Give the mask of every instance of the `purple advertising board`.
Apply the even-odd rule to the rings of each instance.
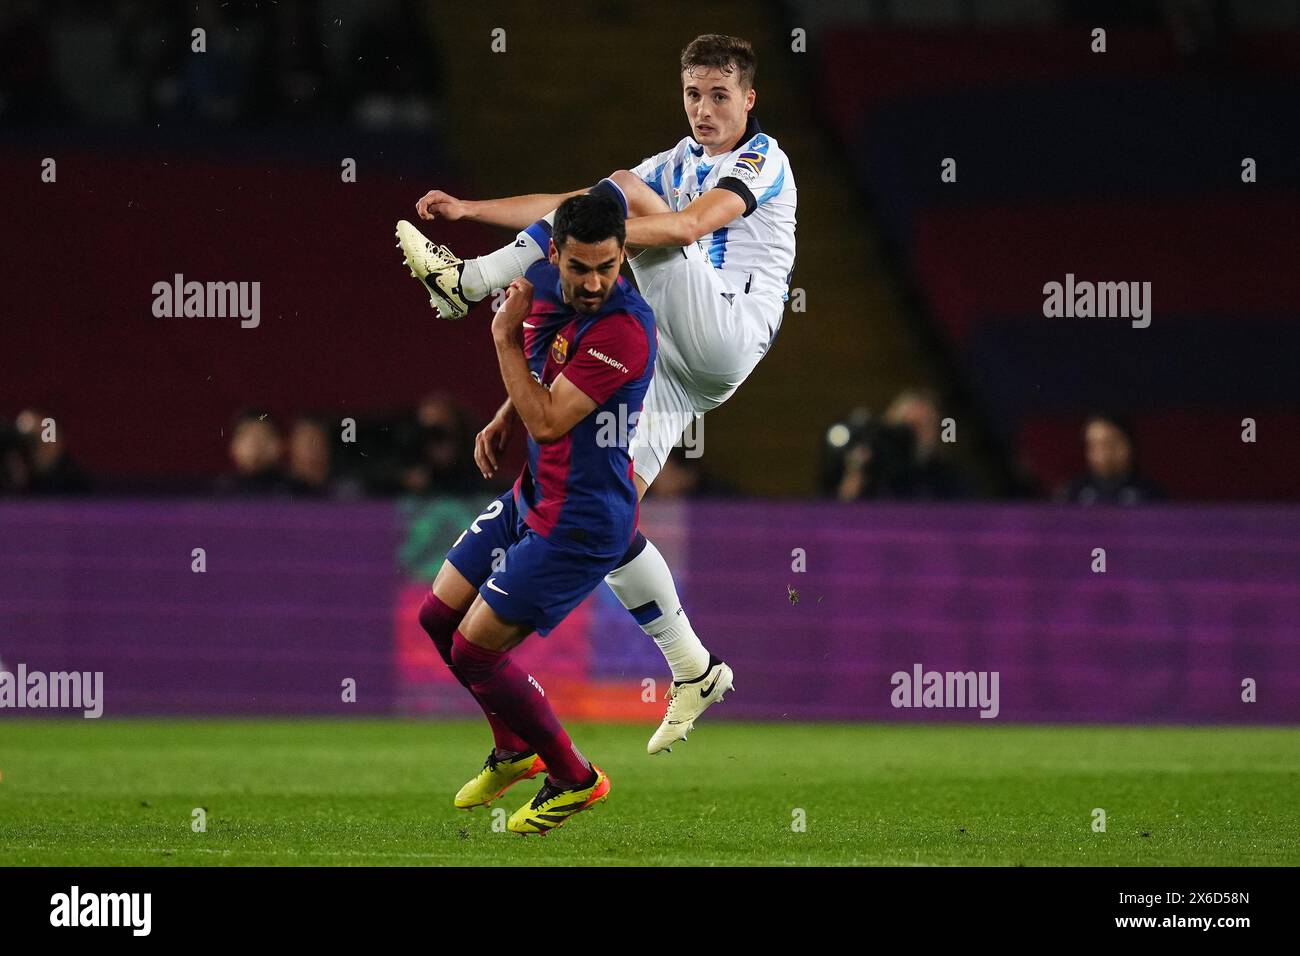
[[[736,671],[737,692],[709,719],[1195,723],[1300,723],[1300,507],[1085,509],[1037,505],[863,505],[763,502],[647,502],[641,526],[667,556],[697,631]],[[414,613],[447,548],[484,502],[457,500],[342,503],[107,501],[0,502],[0,671],[103,673],[103,715],[470,714],[476,712],[419,629]],[[651,721],[663,706],[644,701],[647,679],[662,687],[669,676],[657,651],[602,585],[549,639],[531,638],[517,653],[550,687],[563,717]],[[0,706],[0,719],[68,713],[10,705]],[[976,687],[997,697],[977,702]]]

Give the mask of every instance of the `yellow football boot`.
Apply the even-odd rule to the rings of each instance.
[[[547,770],[544,762],[537,754],[531,753],[504,760],[498,759],[494,750],[490,752],[482,770],[459,790],[454,799],[455,807],[467,810],[480,805],[487,806],[518,781],[529,779]]]
[[[532,801],[517,810],[510,818],[507,825],[509,831],[521,834],[544,833],[560,826],[575,814],[605,800],[610,792],[611,786],[608,776],[598,767],[591,765],[596,777],[590,785],[573,789],[562,789],[547,780]]]

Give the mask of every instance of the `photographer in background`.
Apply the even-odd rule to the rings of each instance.
[[[52,415],[40,409],[26,408],[15,417],[12,431],[6,428],[0,438],[0,488],[28,495],[79,495],[91,492],[91,485],[85,473],[67,454],[63,432],[56,428]]]
[[[954,466],[942,456],[941,414],[937,396],[927,389],[906,389],[895,398],[883,416],[876,418],[864,407],[855,408],[844,421],[833,424],[827,431],[823,454],[822,493],[846,501],[866,499],[951,500],[969,497],[968,485]]]

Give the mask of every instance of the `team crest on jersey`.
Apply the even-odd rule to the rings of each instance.
[[[551,352],[551,359],[558,365],[564,364],[567,359],[568,340],[558,333],[552,343]]]

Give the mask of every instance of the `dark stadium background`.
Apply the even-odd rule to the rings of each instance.
[[[953,450],[975,491],[992,496],[1051,491],[1083,469],[1077,432],[1088,412],[1117,410],[1132,418],[1146,471],[1177,500],[1294,500],[1298,281],[1289,240],[1297,215],[1295,11],[1290,3],[1120,4],[753,4],[717,4],[717,21],[754,40],[761,59],[756,115],[789,148],[801,192],[795,286],[806,291],[807,313],[789,313],[780,342],[742,393],[708,420],[706,473],[747,494],[805,496],[818,493],[819,449],[827,427],[861,405],[879,414],[904,387],[931,386],[959,425]],[[688,28],[671,15],[579,2],[562,28],[525,6],[455,8],[456,38],[444,35],[434,5],[386,3],[14,3],[4,13],[3,173],[6,247],[0,404],[8,421],[28,405],[48,409],[63,425],[68,452],[106,491],[207,479],[229,465],[222,431],[241,407],[257,404],[279,415],[389,416],[442,389],[483,420],[501,393],[480,323],[436,323],[385,241],[428,187],[474,198],[574,188],[676,141],[685,131],[673,71]],[[1153,282],[1156,319],[1145,331],[1104,320],[1043,320],[1041,285],[1065,275]],[[262,327],[249,331],[223,320],[156,320],[150,312],[152,283],[173,277],[262,282]],[[493,249],[505,233],[457,223],[437,235],[465,255]],[[1105,21],[1109,51],[1096,55],[1078,37]],[[189,53],[189,29],[206,23],[210,52]],[[1258,420],[1260,442],[1242,449],[1240,419]],[[58,183],[40,183],[40,160],[57,159]],[[958,159],[957,183],[940,182],[939,161]],[[488,50],[493,27],[507,28],[505,54]],[[1257,160],[1258,183],[1242,184],[1240,161]],[[790,52],[795,25],[808,32],[808,52]],[[357,160],[357,183],[340,181],[343,158]]]
[[[807,311],[789,311],[771,353],[727,405],[706,417],[703,459],[677,461],[643,507],[643,525],[667,556],[700,634],[736,667],[738,692],[717,719],[905,722],[1295,725],[1300,719],[1300,280],[1294,234],[1300,213],[1300,6],[1290,0],[1102,3],[961,0],[533,5],[320,0],[245,3],[10,1],[0,9],[0,665],[105,672],[106,716],[470,716],[473,707],[439,663],[414,614],[447,546],[499,488],[472,475],[467,448],[503,395],[482,306],[458,324],[437,321],[394,247],[393,224],[406,217],[465,257],[498,247],[507,231],[414,220],[414,202],[431,187],[472,199],[579,188],[685,136],[676,58],[696,33],[715,30],[750,38],[759,54],[755,115],[788,153],[800,191],[794,286]],[[643,680],[668,678],[656,649],[602,587],[557,633],[521,651],[567,717],[653,727],[663,705],[642,699]],[[920,662],[936,670],[999,670],[1004,698],[996,722],[967,711],[899,710],[890,704],[890,675]],[[237,474],[229,447],[239,417],[280,431],[327,437],[325,478]],[[179,273],[188,280],[261,282],[261,326],[243,330],[237,318],[155,318],[152,286]],[[1077,278],[1152,283],[1153,320],[1044,318],[1043,284]],[[1081,434],[1094,414],[1114,424],[1137,462],[1112,503],[1094,503]],[[956,435],[922,461],[911,417],[952,420]],[[56,449],[38,439],[45,418],[57,423]],[[357,420],[357,442],[339,441],[343,418]],[[190,52],[193,28],[206,29],[207,53]],[[357,680],[356,703],[339,698],[342,679]],[[957,160],[957,182],[940,180],[944,158]],[[1106,28],[1106,53],[1091,52],[1095,27]]]

